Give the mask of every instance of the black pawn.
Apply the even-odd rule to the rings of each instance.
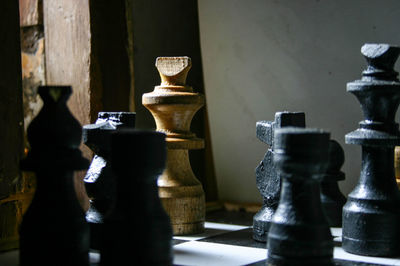
[[[344,162],[345,158],[343,149],[339,143],[334,140],[330,140],[329,147],[329,160],[327,170],[325,174],[323,175],[320,188],[321,188],[321,202],[329,223],[331,227],[342,227],[342,208],[346,202],[346,198],[341,192],[338,185],[338,181],[341,181],[345,179],[345,174],[340,170]]]
[[[101,248],[101,265],[172,265],[172,230],[169,218],[162,206],[158,194],[157,179],[164,170],[166,159],[166,148],[165,135],[159,132],[143,131],[137,131],[124,129],[115,132],[112,136],[112,168],[117,178],[117,196],[115,206],[110,214],[106,217],[104,226],[103,241]]]
[[[288,112],[276,112],[274,121],[258,121],[256,125],[256,135],[261,141],[270,145],[264,157],[264,158],[256,168],[256,184],[263,198],[263,207],[257,212],[253,218],[253,239],[262,242],[266,242],[267,235],[272,217],[278,205],[281,185],[281,179],[274,166],[272,159],[274,151],[273,146],[274,138],[273,138],[275,129],[290,126],[305,127],[305,116],[304,112]]]
[[[104,218],[109,212],[115,202],[115,177],[111,167],[111,134],[116,130],[123,128],[134,128],[135,124],[135,113],[129,112],[99,112],[98,117],[95,124],[85,125],[83,128],[83,141],[95,154],[84,179],[85,187],[90,200],[90,207],[86,214],[86,219],[89,224],[91,232],[91,238],[90,245],[92,249],[100,249],[100,239],[102,234],[101,229],[104,222]]]
[[[20,265],[89,265],[88,253],[89,249],[89,227],[85,220],[85,216],[76,196],[74,188],[73,174],[75,170],[86,170],[90,162],[81,156],[79,148],[82,130],[80,125],[67,108],[66,102],[72,92],[71,87],[65,86],[61,87],[51,86],[39,87],[38,92],[44,102],[42,109],[28,128],[28,138],[31,148],[26,158],[21,163],[21,170],[36,172],[37,188],[31,204],[25,214],[20,229]]]
[[[333,265],[333,242],[329,226],[321,205],[319,183],[322,175],[326,170],[328,162],[329,133],[315,129],[293,128],[284,128],[275,130],[274,151],[273,161],[282,178],[282,185],[280,201],[272,220],[267,240],[268,258],[267,262],[271,265]]]
[[[394,172],[394,147],[400,145],[400,135],[398,124],[394,121],[397,109],[400,102],[400,83],[397,77],[398,73],[393,70],[394,65],[400,53],[400,47],[383,44],[366,44],[360,49],[369,64],[363,75],[362,79],[347,84],[347,90],[356,96],[361,105],[365,121],[361,121],[358,129],[346,135],[346,143],[361,145],[362,149],[362,158],[360,178],[358,184],[350,194],[343,210],[343,225],[342,246],[345,251],[356,254],[371,256],[400,256],[400,193],[396,183]]]

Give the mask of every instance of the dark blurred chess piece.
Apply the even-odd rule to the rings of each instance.
[[[263,198],[263,207],[257,212],[253,218],[253,238],[258,241],[266,242],[267,235],[272,217],[278,205],[281,185],[281,179],[274,166],[272,159],[274,151],[273,149],[274,131],[279,128],[290,126],[305,127],[305,116],[304,112],[276,112],[274,121],[258,121],[256,125],[256,131],[257,137],[263,142],[268,144],[269,146],[264,158],[256,168],[256,184]]]
[[[340,170],[344,162],[345,158],[343,149],[338,142],[334,140],[330,140],[329,147],[329,160],[327,170],[322,179],[320,189],[321,187],[321,203],[327,217],[329,225],[332,227],[342,227],[342,208],[346,202],[346,198],[341,192],[338,185],[338,181],[345,180],[345,174]]]
[[[366,44],[360,49],[368,63],[368,68],[362,72],[362,79],[347,84],[347,91],[353,93],[360,102],[365,120],[361,121],[358,129],[346,135],[345,139],[347,144],[356,144],[362,146],[362,158],[360,179],[357,185],[349,195],[343,210],[343,249],[348,252],[361,255],[374,256],[400,256],[400,194],[394,175],[394,147],[400,144],[400,135],[398,124],[394,121],[396,112],[400,101],[400,83],[397,77],[398,73],[393,68],[400,53],[400,47],[383,44]]]
[[[333,242],[329,226],[321,205],[319,183],[328,165],[329,133],[321,130],[288,127],[275,130],[273,161],[278,172],[282,178],[282,186],[279,205],[272,219],[267,239],[268,259],[267,264],[272,265],[333,265]]]
[[[101,265],[172,265],[172,231],[169,218],[162,206],[158,193],[157,180],[164,170],[166,158],[166,148],[165,137],[163,133],[147,131],[136,131],[129,129],[121,129],[112,134],[112,154],[111,159],[112,167],[117,179],[116,203],[111,213],[105,218],[103,241],[101,248]]]
[[[79,149],[82,131],[80,124],[72,115],[67,107],[66,103],[72,91],[68,86],[47,86],[39,88],[38,92],[44,102],[43,108],[29,126],[27,134],[31,149],[26,157],[21,163],[22,170],[35,172],[37,180],[37,189],[32,202],[24,216],[20,229],[20,265],[89,265],[88,253],[89,249],[89,227],[85,219],[85,215],[79,203],[74,189],[73,176],[74,171],[87,169],[89,162],[83,158]]]
[[[191,67],[191,59],[188,57],[159,57],[156,61],[156,66],[159,72],[161,79],[161,85],[155,87],[153,92],[143,94],[142,103],[152,114],[156,123],[157,131],[162,132],[166,134],[167,149],[167,160],[166,169],[158,181],[160,197],[165,209],[170,217],[174,234],[177,235],[183,235],[200,233],[204,231],[205,211],[205,197],[202,185],[195,176],[193,172],[190,164],[188,151],[192,149],[200,149],[204,148],[204,141],[198,138],[190,130],[191,121],[196,112],[204,105],[204,95],[198,93],[194,93],[192,87],[186,85],[186,80],[187,74]]]
[[[90,207],[86,214],[86,219],[89,224],[91,233],[91,248],[95,249],[99,249],[101,233],[101,228],[104,222],[104,218],[110,210],[115,202],[115,177],[110,165],[111,147],[111,135],[115,130],[123,128],[134,128],[135,124],[135,113],[129,112],[99,112],[98,117],[95,124],[85,125],[83,128],[83,141],[95,154],[84,179],[86,191],[90,199]]]

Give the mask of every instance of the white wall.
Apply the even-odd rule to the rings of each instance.
[[[345,149],[346,161],[342,169],[346,174],[346,180],[340,183],[341,190],[346,195],[351,191],[359,177],[360,165],[360,146],[344,144],[344,135],[357,128],[362,116],[359,104],[355,97],[346,91],[346,83],[361,77],[361,72],[366,64],[360,53],[361,46],[367,42],[382,42],[400,45],[400,1],[394,0],[339,0],[199,0],[199,14],[204,77],[219,195],[221,199],[248,202],[261,202],[261,197],[256,187],[254,170],[268,148],[255,137],[255,123],[260,120],[272,120],[276,111],[306,111],[306,126],[328,129],[333,138],[339,141]]]

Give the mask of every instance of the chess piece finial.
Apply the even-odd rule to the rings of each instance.
[[[342,210],[343,206],[346,202],[346,198],[341,192],[338,185],[338,181],[341,181],[345,179],[345,174],[340,170],[345,161],[344,151],[340,144],[334,140],[330,140],[329,145],[329,158],[327,170],[322,179],[321,184],[321,200],[322,206],[327,216],[328,222],[331,227],[341,227],[342,223]]]
[[[287,127],[275,130],[274,139],[274,151],[273,160],[276,168],[282,178],[282,186],[279,204],[273,217],[267,239],[268,265],[333,265],[333,243],[329,226],[321,206],[319,184],[328,164],[329,132],[317,129]]]
[[[89,228],[85,220],[84,212],[79,203],[74,188],[73,171],[87,169],[89,162],[83,158],[79,149],[82,130],[80,124],[72,115],[67,107],[66,103],[72,91],[69,86],[41,86],[38,91],[44,102],[42,109],[28,127],[28,138],[31,148],[26,158],[21,161],[21,170],[36,172],[37,188],[31,204],[25,214],[20,229],[20,265],[89,265]]]
[[[156,66],[159,72],[162,81],[160,85],[155,87],[153,92],[143,94],[142,103],[152,114],[156,123],[156,130],[166,134],[167,150],[167,163],[166,168],[158,182],[160,197],[165,208],[170,217],[173,229],[174,235],[180,235],[200,233],[204,230],[205,212],[205,198],[202,186],[195,176],[190,166],[188,150],[193,149],[200,149],[204,148],[204,141],[198,138],[190,130],[191,121],[196,112],[204,105],[204,96],[198,93],[194,93],[192,88],[186,84],[186,77],[191,65],[191,61],[189,57],[159,57],[156,61]]]
[[[253,238],[258,241],[262,242],[266,242],[267,235],[272,217],[278,205],[281,186],[281,179],[274,166],[272,159],[274,151],[273,150],[274,132],[276,129],[290,126],[305,127],[305,112],[289,112],[285,111],[283,112],[276,112],[274,121],[258,121],[256,124],[256,135],[261,141],[269,145],[269,147],[263,159],[256,168],[256,184],[263,198],[263,207],[253,216]]]
[[[187,75],[192,65],[190,57],[158,57],[156,60],[156,67],[160,75],[161,79],[161,86],[186,86],[186,81]]]
[[[363,71],[363,79],[368,78],[386,80],[398,80],[397,78],[398,72],[394,71],[394,66],[400,53],[400,47],[394,46],[387,44],[364,44],[361,49],[361,53],[363,54],[367,61],[368,65],[367,69]]]
[[[139,131],[131,129],[121,129],[112,133],[111,143],[112,151],[111,159],[112,167],[117,179],[116,200],[115,206],[109,215],[105,217],[103,236],[103,243],[101,247],[101,265],[124,265],[128,263],[132,265],[172,265],[172,230],[168,216],[162,206],[158,193],[157,180],[164,169],[166,160],[166,151],[165,134],[153,131]]]
[[[345,138],[347,144],[356,144],[362,146],[362,158],[360,179],[357,185],[349,195],[343,210],[343,249],[348,252],[361,255],[374,256],[400,256],[400,226],[400,193],[395,181],[394,170],[394,147],[400,144],[400,135],[398,124],[394,121],[396,112],[400,102],[400,84],[397,79],[397,73],[392,69],[400,51],[400,47],[383,44],[365,44],[362,49],[362,53],[367,59],[368,65],[367,70],[363,72],[363,78],[347,84],[347,91],[355,95],[359,101],[363,110],[364,120],[359,123],[359,129],[347,134]]]
[[[86,219],[89,224],[91,233],[91,248],[100,249],[102,227],[104,223],[104,218],[111,209],[115,201],[115,175],[111,169],[111,134],[118,129],[127,128],[134,128],[135,124],[135,113],[131,112],[98,112],[98,118],[95,123],[83,126],[83,141],[95,154],[84,179],[85,187],[90,200],[90,206],[86,214]]]

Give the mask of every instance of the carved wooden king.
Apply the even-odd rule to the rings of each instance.
[[[204,148],[204,140],[196,137],[194,133],[190,132],[190,127],[192,119],[195,114],[204,104],[204,96],[198,93],[194,93],[192,87],[186,85],[186,80],[187,74],[191,67],[191,59],[188,57],[158,57],[156,60],[156,66],[159,72],[161,79],[161,85],[155,87],[153,92],[143,94],[142,103],[152,114],[156,123],[157,131],[162,132],[166,134],[167,149],[167,163],[166,168],[162,175],[158,180],[159,194],[166,212],[169,214],[174,234],[181,235],[200,233],[204,230],[205,210],[205,201],[204,192],[201,184],[194,175],[190,165],[188,151],[191,149],[200,149]]]

